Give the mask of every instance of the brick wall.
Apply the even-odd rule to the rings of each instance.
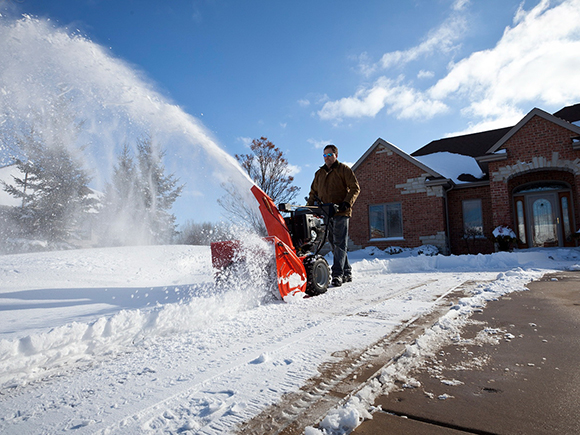
[[[501,147],[507,150],[507,160],[493,162],[489,162],[491,201],[493,212],[493,226],[504,225],[514,226],[514,218],[511,194],[514,188],[527,182],[553,179],[566,181],[572,185],[576,227],[580,222],[580,151],[573,149],[572,140],[577,134],[542,117],[535,115]]]
[[[424,186],[426,175],[423,170],[387,147],[378,146],[355,170],[361,187],[361,193],[353,209],[350,234],[354,243],[361,246],[376,246],[384,250],[387,246],[416,247],[429,242],[444,247],[447,236],[451,253],[460,254],[479,252],[484,253],[494,252],[494,245],[488,238],[496,226],[503,225],[514,227],[512,192],[514,188],[533,181],[556,180],[571,184],[576,231],[580,225],[580,150],[573,150],[572,140],[577,134],[541,116],[535,115],[501,146],[507,151],[507,160],[489,162],[490,185],[450,190],[447,195],[447,209],[449,213],[449,235],[446,231],[447,226],[444,193],[441,187],[431,188]],[[369,205],[396,202],[402,203],[404,240],[380,241],[370,241],[368,215]],[[463,220],[462,201],[468,199],[482,199],[484,238],[471,240],[469,246],[463,238]]]
[[[493,225],[491,200],[490,189],[489,185],[472,188],[454,189],[448,192],[449,231],[450,235],[450,247],[451,253],[457,255],[466,254],[483,253],[485,254],[494,252],[494,245],[490,238],[495,227]],[[463,217],[463,201],[473,199],[482,199],[483,229],[484,235],[483,237],[464,239]]]
[[[376,246],[383,249],[389,246],[397,246],[411,248],[420,246],[425,243],[438,244],[441,250],[445,250],[446,228],[443,189],[439,187],[425,187],[424,182],[427,175],[423,170],[391,150],[379,146],[356,170],[356,175],[361,187],[361,192],[353,208],[353,215],[351,219],[350,236],[355,244],[363,246]],[[370,230],[368,216],[369,205],[400,202],[402,207],[403,221],[403,240],[394,240],[384,241],[370,240]]]

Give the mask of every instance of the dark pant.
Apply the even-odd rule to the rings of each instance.
[[[346,216],[334,216],[330,221],[328,239],[332,249],[334,260],[332,268],[332,276],[336,277],[351,276],[351,267],[348,261],[347,252],[349,221],[350,218]]]

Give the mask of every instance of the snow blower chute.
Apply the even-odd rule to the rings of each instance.
[[[314,296],[326,292],[330,281],[330,269],[326,260],[319,252],[327,237],[328,221],[336,211],[336,204],[325,204],[311,207],[305,206],[292,206],[288,204],[281,204],[277,207],[269,196],[255,185],[251,190],[258,202],[260,210],[268,235],[265,239],[274,246],[276,267],[276,275],[278,290],[281,297],[294,296],[304,293],[309,296]],[[212,265],[217,270],[216,277],[226,273],[231,269],[235,269],[237,263],[244,260],[246,255],[240,242],[236,241],[223,241],[211,243]],[[289,213],[289,217],[283,218],[281,211]]]

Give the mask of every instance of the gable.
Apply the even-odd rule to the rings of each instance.
[[[580,127],[570,123],[556,116],[550,114],[538,108],[535,108],[530,112],[517,124],[513,127],[497,142],[488,150],[486,154],[493,154],[497,152],[515,135],[531,121],[534,117],[538,117],[551,123],[568,130],[576,136],[580,136]],[[539,137],[536,133],[535,137]]]
[[[443,179],[443,176],[392,144],[379,137],[375,142],[352,167],[352,171],[356,171],[367,159],[371,159],[376,154],[388,153],[396,155],[412,165],[416,166],[421,171],[425,173],[430,177]]]

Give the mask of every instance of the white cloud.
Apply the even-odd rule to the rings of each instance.
[[[467,24],[465,17],[459,12],[463,9],[463,5],[458,10],[454,4],[454,13],[438,27],[429,32],[427,36],[419,45],[403,51],[396,51],[384,54],[380,61],[380,65],[384,70],[396,66],[401,67],[424,56],[431,55],[439,52],[446,54],[454,50],[457,46],[457,41],[464,35]],[[466,3],[464,2],[455,2],[458,3]]]
[[[372,85],[362,87],[352,96],[333,101],[326,101],[322,109],[318,111],[318,115],[322,120],[340,121],[346,118],[374,117],[387,106],[388,113],[395,113],[398,118],[430,118],[448,109],[444,103],[430,99],[426,94],[407,85],[402,85],[402,76],[395,80],[383,76],[376,79]],[[367,78],[380,70],[385,70],[395,67],[401,67],[424,56],[432,56],[435,52],[450,53],[456,47],[456,43],[465,32],[466,21],[461,12],[469,0],[456,0],[453,5],[451,16],[438,27],[429,32],[425,39],[418,45],[407,50],[390,52],[383,55],[380,61],[375,64],[370,63],[368,55],[364,53],[359,56],[359,69]],[[422,78],[429,76],[428,72],[421,71],[418,75]]]
[[[562,106],[580,101],[580,10],[580,0],[563,0],[554,4],[548,0],[543,0],[528,12],[521,6],[495,46],[486,50],[475,52],[456,63],[449,63],[447,74],[429,89],[422,90],[400,76],[396,80],[385,76],[379,78],[369,85],[362,86],[354,95],[325,103],[318,112],[319,118],[336,122],[348,118],[374,117],[383,110],[400,118],[426,119],[448,111],[452,105],[471,120],[470,131],[479,131],[483,128],[506,126],[518,121],[533,106]],[[408,50],[388,53],[383,56],[379,67],[386,68],[401,65],[431,54],[435,51],[450,54],[457,44],[465,26],[465,22],[458,12],[452,12],[450,18],[429,34],[421,44]],[[454,10],[461,11],[467,5],[467,1],[455,0]],[[420,70],[415,77],[422,78],[434,77],[431,72]]]
[[[455,0],[452,6],[452,9],[457,11],[461,11],[462,10],[470,3],[470,0]]]
[[[417,75],[417,78],[422,79],[426,79],[433,78],[435,75],[436,74],[432,71],[420,70]]]
[[[307,99],[300,99],[299,101],[298,99],[298,104],[302,107],[308,107],[310,105],[310,101]]]
[[[359,56],[355,58],[358,62],[358,68],[360,73],[364,76],[369,77],[373,75],[377,71],[378,67],[372,60],[368,53],[364,52],[359,55]]]
[[[452,66],[447,76],[440,80],[429,92],[431,97],[438,101],[455,96],[465,98],[469,103],[463,110],[463,114],[482,119],[484,123],[494,119],[512,117],[519,112],[518,105],[527,105],[531,103],[550,105],[562,105],[577,101],[580,97],[580,13],[580,0],[567,0],[549,9],[550,1],[544,0],[529,12],[525,12],[520,8],[514,19],[515,26],[506,28],[502,37],[493,49],[477,52]]]
[[[301,172],[301,167],[299,166],[288,164],[287,169],[288,175],[294,176],[300,172]]]
[[[334,143],[330,140],[321,140],[311,139],[307,139],[307,142],[313,145],[315,149],[323,149],[326,145]]]
[[[327,102],[318,113],[320,118],[326,120],[339,120],[346,117],[354,118],[369,117],[374,117],[383,109],[388,106],[387,113],[394,114],[398,118],[430,118],[447,110],[447,106],[442,102],[430,99],[422,92],[400,83],[401,78],[395,81],[386,77],[379,77],[371,88],[363,88],[356,92],[354,96],[343,98],[339,100]]]
[[[245,146],[249,148],[252,143],[253,139],[248,137],[239,137],[236,139],[244,144],[244,146]]]

